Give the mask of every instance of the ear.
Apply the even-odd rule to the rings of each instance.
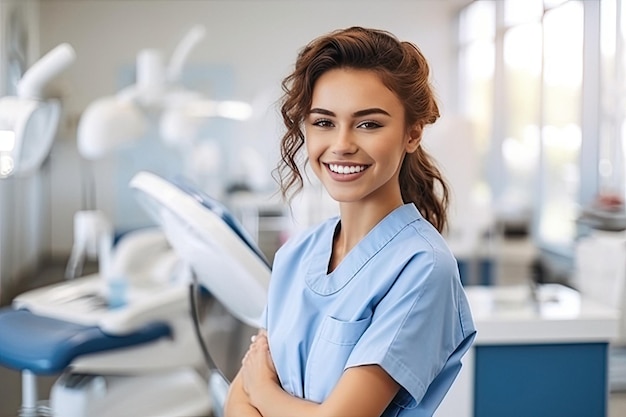
[[[408,140],[406,144],[406,152],[411,153],[415,152],[418,148],[421,142],[422,134],[423,129],[421,125],[417,124],[409,129],[407,136],[408,136]]]

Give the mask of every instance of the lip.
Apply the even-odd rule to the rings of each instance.
[[[363,176],[365,172],[369,169],[370,165],[368,164],[347,163],[329,162],[328,163],[324,162],[323,164],[327,172],[332,179],[339,182],[347,182],[356,180]],[[337,165],[341,165],[346,167],[357,166],[361,166],[365,167],[362,171],[346,174],[342,174],[335,172],[330,169],[330,164]]]

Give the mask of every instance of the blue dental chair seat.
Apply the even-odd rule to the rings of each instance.
[[[28,370],[35,374],[48,375],[58,373],[64,369],[76,358],[82,355],[143,344],[165,337],[171,337],[171,329],[167,324],[160,322],[149,323],[138,330],[126,335],[108,335],[96,326],[87,326],[47,317],[37,315],[25,309],[14,309],[9,307],[0,309],[0,365],[17,370]]]

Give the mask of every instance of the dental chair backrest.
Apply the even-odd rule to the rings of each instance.
[[[135,191],[140,202],[152,217],[162,228],[170,244],[181,260],[187,264],[196,276],[200,285],[204,288],[236,319],[253,332],[262,327],[261,318],[266,303],[270,272],[270,265],[261,251],[232,214],[220,203],[184,181],[168,181],[150,172],[142,171],[135,175],[129,185]],[[209,385],[215,406],[213,411],[218,417],[222,415],[223,405],[234,366],[227,366],[231,369],[219,369],[219,363],[212,359],[218,369],[212,370]],[[238,367],[241,357],[234,363]]]
[[[201,192],[192,185],[182,181],[170,182],[150,172],[142,171],[135,175],[130,183],[130,187],[135,191],[140,202],[152,217],[162,228],[170,244],[178,255],[198,277],[199,283],[213,295],[238,319],[250,326],[260,327],[260,319],[265,305],[270,273],[270,266],[262,253],[240,224],[222,204]]]

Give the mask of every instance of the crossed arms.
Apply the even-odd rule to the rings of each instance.
[[[303,417],[333,417],[337,416],[374,417],[380,416],[400,389],[399,385],[379,365],[369,365],[347,368],[327,399],[321,403],[316,403],[293,396],[282,389],[272,360],[266,333],[262,329],[252,343],[242,362],[242,367],[231,384],[225,407],[225,417],[291,417],[295,415]]]

